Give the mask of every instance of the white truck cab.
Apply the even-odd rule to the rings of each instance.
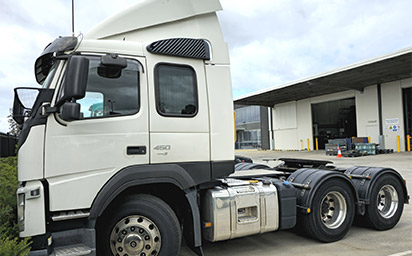
[[[21,185],[17,192],[20,235],[24,237],[32,236],[32,255],[178,255],[182,235],[195,254],[202,255],[202,237],[211,241],[216,241],[294,227],[297,214],[303,214],[311,225],[322,225],[312,236],[321,241],[336,241],[346,234],[356,214],[371,216],[372,224],[386,221],[386,225],[376,224],[378,229],[392,228],[399,221],[404,202],[408,201],[406,188],[399,174],[392,169],[378,168],[372,170],[359,168],[348,169],[346,174],[327,166],[327,162],[284,159],[284,165],[268,172],[228,178],[234,171],[234,118],[228,49],[224,41],[216,14],[221,8],[219,0],[176,0],[166,1],[155,0],[145,2],[107,19],[83,36],[58,38],[47,46],[35,63],[36,80],[43,88],[15,88],[14,119],[23,126],[19,141],[18,164],[18,177]],[[376,193],[387,193],[389,199],[383,203],[397,206],[381,209],[381,215],[368,212],[371,206],[375,211],[373,199]],[[366,186],[351,181],[353,177],[366,180]],[[326,208],[315,206],[315,213],[309,214],[313,204],[326,204]],[[311,167],[304,172],[301,167]]]

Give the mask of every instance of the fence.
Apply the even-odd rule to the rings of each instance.
[[[8,133],[1,133],[0,131],[0,157],[16,156],[16,150],[17,138],[14,136]]]

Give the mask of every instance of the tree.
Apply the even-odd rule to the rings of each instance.
[[[10,114],[7,116],[9,125],[9,133],[12,135],[17,136],[20,132],[20,125],[16,123],[14,119],[13,118],[12,110],[10,107]]]

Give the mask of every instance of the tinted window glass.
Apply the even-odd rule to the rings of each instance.
[[[53,61],[51,65],[52,65],[52,66],[47,76],[43,82],[42,87],[43,88],[49,88],[52,80],[55,74],[59,61]]]
[[[139,109],[139,66],[138,61],[127,59],[127,67],[121,70],[121,72],[119,76],[109,78],[101,76],[102,72],[98,72],[98,68],[100,65],[100,57],[89,57],[90,61],[89,68],[89,74],[86,92],[86,96],[82,99],[77,101],[81,106],[82,118],[88,118],[105,117],[109,116],[128,115],[137,113]]]
[[[194,70],[188,66],[178,66],[163,64],[156,66],[156,88],[157,110],[161,115],[170,116],[192,117],[195,116],[198,110],[198,102],[196,78]]]

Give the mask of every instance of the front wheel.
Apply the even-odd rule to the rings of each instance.
[[[404,201],[404,196],[402,187],[399,181],[395,176],[390,174],[386,174],[379,178],[375,184],[371,191],[370,198],[370,204],[367,206],[366,217],[370,225],[378,230],[387,230],[393,228],[398,222],[402,214]]]
[[[165,202],[158,198],[150,195],[142,194],[128,197],[124,202],[104,216],[102,221],[99,222],[99,229],[100,236],[98,246],[98,255],[131,256],[168,255],[178,255],[180,248],[181,232],[178,220],[174,212]]]
[[[348,184],[341,180],[334,179],[324,182],[314,196],[312,203],[312,213],[301,216],[303,229],[307,234],[313,238],[323,242],[333,242],[342,239],[349,230],[353,222],[355,211],[355,200],[352,190]]]

